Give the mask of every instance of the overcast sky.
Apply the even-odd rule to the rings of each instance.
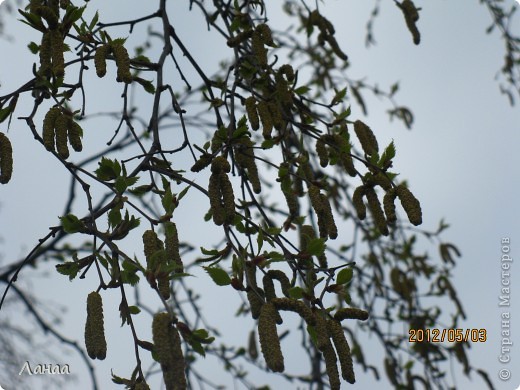
[[[485,30],[491,20],[487,10],[476,1],[416,0],[417,5],[423,8],[418,26],[422,34],[421,46],[413,45],[400,13],[391,1],[384,1],[374,28],[377,45],[367,50],[364,45],[365,26],[374,1],[328,0],[320,7],[336,26],[338,41],[352,61],[350,77],[370,76],[368,80],[387,88],[396,81],[400,81],[399,101],[410,106],[415,114],[414,131],[405,130],[399,122],[389,123],[385,105],[375,99],[370,100],[368,121],[383,145],[394,139],[397,147],[396,169],[407,179],[423,207],[424,228],[435,230],[442,217],[452,226],[442,235],[445,240],[456,244],[463,254],[455,274],[455,284],[469,316],[462,327],[487,329],[488,342],[472,345],[470,359],[475,366],[487,370],[499,390],[513,390],[520,384],[520,371],[513,372],[510,381],[499,381],[499,369],[520,367],[520,337],[513,331],[520,328],[520,305],[513,296],[510,306],[513,347],[510,365],[499,363],[501,332],[501,313],[507,309],[499,307],[502,238],[507,237],[511,240],[511,255],[514,260],[519,248],[520,188],[519,180],[520,108],[509,106],[506,96],[501,95],[494,77],[502,65],[504,47],[497,34],[486,35]],[[12,182],[0,188],[0,250],[3,265],[24,256],[58,219],[67,192],[68,178],[60,165],[50,159],[34,141],[26,126],[14,122],[8,134],[15,150],[15,170]],[[84,315],[84,298],[95,286],[93,280],[70,284],[66,278],[54,275],[54,264],[42,264],[42,270],[53,276],[49,282],[40,271],[25,270],[20,283],[28,283],[41,299],[69,306],[62,327],[68,336],[82,342]],[[34,58],[26,47],[30,29],[17,21],[6,21],[6,32],[15,38],[11,43],[0,39],[0,51],[5,57],[0,63],[0,95],[4,95],[29,79]],[[115,0],[103,19],[108,22],[137,16],[155,10],[156,2],[126,1],[129,6],[121,8]],[[211,54],[217,42],[208,35],[185,38],[198,57],[211,69]],[[122,376],[128,368],[120,359],[109,359],[98,366],[102,388],[113,388],[106,381],[112,367]],[[172,13],[177,31],[187,37],[192,35],[190,18]],[[92,106],[92,110],[120,94],[119,90],[105,91]],[[516,284],[520,285],[519,265],[513,261],[511,281],[513,295],[518,296]],[[356,366],[359,388],[365,388],[373,382]],[[282,28],[284,22],[272,6],[269,12],[271,21]],[[91,0],[88,7],[91,11],[102,7],[101,0]],[[113,324],[113,336],[120,330],[117,315],[108,322]],[[75,360],[83,382],[86,377],[80,361]],[[484,388],[483,382],[474,374],[475,388]],[[462,389],[471,386],[464,378],[457,378]],[[363,117],[359,107],[353,106],[353,117]],[[95,128],[99,136],[113,129]],[[244,338],[251,328],[247,327],[239,336]],[[520,32],[518,17],[513,30]],[[107,304],[117,304],[115,295],[113,302],[107,296]],[[231,303],[227,309],[233,314],[235,307]],[[31,385],[38,389],[38,381],[33,381]],[[20,107],[19,116],[27,113]],[[0,131],[7,131],[3,122]],[[145,32],[144,24],[138,31]]]

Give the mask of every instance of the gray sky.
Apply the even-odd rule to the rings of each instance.
[[[506,97],[501,95],[494,77],[502,65],[503,45],[497,34],[486,35],[484,31],[491,19],[486,10],[476,2],[416,1],[423,8],[418,26],[422,34],[421,46],[413,45],[400,13],[391,2],[382,2],[381,16],[376,20],[374,29],[377,45],[366,51],[364,44],[364,28],[374,2],[327,0],[322,9],[336,26],[338,41],[352,62],[351,77],[370,76],[367,81],[378,82],[383,89],[400,80],[399,101],[411,107],[415,115],[414,129],[410,133],[397,122],[389,123],[385,104],[375,99],[369,102],[369,116],[366,120],[376,132],[381,145],[395,139],[397,154],[394,166],[407,179],[423,207],[424,228],[434,230],[442,217],[452,226],[443,235],[444,240],[455,243],[463,254],[455,274],[455,283],[469,319],[460,326],[467,328],[483,328],[487,330],[488,342],[472,345],[470,357],[475,366],[486,370],[500,390],[516,389],[520,382],[518,370],[506,383],[496,379],[500,369],[520,367],[520,338],[514,332],[520,313],[520,307],[514,296],[510,307],[513,344],[512,362],[508,365],[500,364],[500,315],[506,308],[499,308],[501,239],[508,236],[511,241],[511,256],[516,260],[517,250],[520,190],[518,169],[520,158],[518,154],[520,113],[518,106],[510,107]],[[8,133],[15,151],[15,170],[12,182],[0,188],[0,235],[3,240],[0,247],[4,263],[20,258],[47,232],[48,226],[57,223],[68,188],[68,175],[37,146],[25,126],[14,123]],[[59,302],[69,308],[63,320],[63,328],[69,337],[82,341],[84,317],[84,297],[95,287],[93,279],[70,284],[66,278],[54,275],[54,264],[45,264],[41,267],[53,276],[51,280],[42,277],[42,271],[25,270],[20,281],[29,284],[37,295],[48,302]],[[16,39],[14,43],[0,41],[1,53],[9,53],[9,60],[0,61],[0,95],[7,93],[29,77],[31,65],[34,60],[25,46],[29,27],[9,21],[5,30]],[[127,375],[130,366],[123,357],[133,352],[129,349],[118,356],[96,365],[103,388],[113,388],[106,382],[112,367],[117,375]],[[127,1],[128,7],[116,7],[118,12],[107,14],[105,21],[114,21],[142,15],[145,5],[151,13],[155,10],[155,2]],[[199,58],[208,62],[216,41],[206,34],[195,39],[186,38]],[[220,297],[210,297],[209,313],[218,321],[224,321],[226,309],[231,315],[237,306],[232,303],[222,306]],[[112,325],[108,338],[120,339],[122,349],[129,335],[126,328],[120,337],[117,314],[106,322]],[[120,90],[103,90],[103,94],[90,107],[91,112],[118,97]],[[183,14],[175,19],[177,32],[190,36],[190,19]],[[95,147],[95,137],[104,140],[114,129],[95,127],[89,142]],[[355,366],[359,388],[366,388],[374,382]],[[513,261],[511,280],[513,295],[520,280],[516,265]],[[233,329],[235,337],[246,337],[253,324],[246,324],[242,330]],[[274,23],[284,24],[272,7],[269,16]],[[472,384],[462,377],[456,379],[461,388],[469,388]],[[117,296],[106,295],[106,305],[117,305]],[[91,11],[102,7],[101,1],[93,0],[88,4]],[[359,107],[353,105],[353,117],[363,117]],[[262,376],[275,387],[282,383],[271,377]],[[477,388],[485,388],[479,378],[473,375]],[[202,286],[208,281],[201,277],[194,281]],[[74,360],[75,367],[82,370],[81,361]],[[208,358],[208,367],[218,370]],[[227,375],[221,380],[230,385]],[[144,24],[137,33],[145,32]],[[514,30],[520,29],[518,19]],[[37,379],[32,385],[38,388]],[[0,129],[5,131],[5,122]]]

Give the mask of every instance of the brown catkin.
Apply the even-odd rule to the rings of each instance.
[[[296,191],[290,177],[289,172],[289,163],[282,163],[278,172],[279,180],[281,185],[281,189],[286,200],[286,203],[288,207],[290,217],[296,217],[299,213],[300,207]]]
[[[222,197],[223,207],[225,215],[225,222],[229,224],[233,222],[236,213],[235,206],[235,200],[232,185],[226,173],[220,173],[219,176],[219,182],[220,190]]]
[[[51,30],[50,33],[51,44],[52,56],[52,71],[55,77],[59,78],[64,76],[65,72],[64,61],[64,38],[62,34],[59,30]]]
[[[284,372],[284,361],[281,349],[280,342],[276,327],[276,323],[277,311],[275,307],[272,303],[265,303],[262,307],[258,322],[258,330],[261,348],[265,360],[268,367],[275,372]]]
[[[282,298],[275,298],[270,301],[275,306],[277,310],[290,311],[294,312],[300,315],[301,318],[305,320],[308,325],[314,326],[316,323],[316,319],[314,314],[311,309],[302,302],[302,301],[291,298],[284,297]]]
[[[153,268],[151,263],[153,254],[159,250],[160,248],[158,244],[159,240],[156,233],[152,230],[146,230],[143,234],[142,239],[144,247],[144,252],[147,263],[147,269],[151,269]]]
[[[339,390],[341,385],[337,364],[337,359],[336,354],[333,347],[331,343],[329,342],[322,351],[323,357],[325,362],[326,370],[329,380],[330,390]]]
[[[416,226],[422,224],[422,212],[421,208],[420,203],[417,198],[413,195],[409,189],[403,185],[399,185],[396,189],[397,197],[399,197],[401,204],[407,215],[409,220],[412,224]]]
[[[311,225],[302,225],[300,229],[300,249],[305,251],[310,241],[311,240],[316,238],[316,233],[314,229]]]
[[[293,98],[288,81],[283,77],[283,73],[279,70],[279,71],[275,76],[275,88],[277,100],[279,101],[283,108],[288,109],[292,106],[293,102]]]
[[[180,335],[176,327],[172,326],[169,313],[159,313],[154,316],[152,324],[152,331],[155,355],[161,366],[163,373],[163,379],[167,390],[182,390],[187,389],[187,385],[185,375],[185,360],[182,351]]]
[[[330,204],[329,200],[325,194],[320,194],[321,202],[323,207],[322,210],[326,226],[326,230],[328,235],[330,239],[336,239],[338,235],[337,227],[335,223],[334,218]]]
[[[346,338],[344,332],[340,323],[336,320],[332,320],[328,319],[327,322],[327,329],[329,334],[334,344],[340,363],[341,370],[343,379],[352,384],[355,383],[355,376],[354,374],[352,357],[350,347]]]
[[[283,271],[279,270],[270,270],[266,273],[273,279],[275,279],[279,281],[281,286],[282,292],[287,298],[289,295],[289,290],[291,286],[289,279],[285,273]]]
[[[175,223],[171,222],[166,222],[164,228],[165,226],[165,249],[169,262],[172,262],[176,264],[176,269],[174,270],[178,273],[182,273],[184,269],[182,260],[180,256],[180,247],[178,235],[178,231]]]
[[[157,288],[159,293],[164,300],[168,300],[170,297],[170,283],[168,275],[168,273],[164,272],[159,272],[156,277],[157,281]]]
[[[126,49],[123,44],[117,43],[119,44],[112,44],[111,47],[116,63],[117,69],[117,81],[122,82],[128,84],[132,82],[132,76],[130,72],[130,61],[128,53]]]
[[[50,76],[51,70],[52,58],[51,35],[51,31],[47,31],[43,33],[39,52],[40,64],[39,74],[47,77]]]
[[[365,193],[365,188],[362,184],[361,186],[357,187],[353,194],[352,199],[353,205],[360,220],[364,220],[366,217],[366,207],[363,200],[363,197]]]
[[[193,172],[199,172],[201,171],[208,166],[209,166],[213,159],[212,155],[208,153],[204,153],[194,164],[191,168],[192,173]]]
[[[279,68],[279,72],[280,74],[284,74],[286,77],[287,81],[292,82],[294,81],[295,77],[295,75],[293,67],[289,64],[284,64]]]
[[[12,176],[13,166],[13,154],[11,142],[8,138],[4,133],[0,132],[0,183],[5,184],[9,182]]]
[[[321,167],[326,168],[329,163],[329,154],[326,146],[325,139],[326,138],[324,135],[320,136],[316,142],[316,152],[319,158]]]
[[[82,150],[82,141],[81,141],[83,134],[83,130],[80,125],[76,122],[70,116],[68,126],[68,139],[70,144],[74,151],[79,152],[83,151]]]
[[[213,159],[211,166],[211,172],[214,173],[229,173],[231,169],[230,165],[226,158],[222,156],[218,156]]]
[[[264,43],[260,32],[256,30],[253,32],[251,42],[252,52],[255,58],[258,63],[262,68],[266,68],[268,64],[267,59],[267,50],[264,46]]]
[[[375,191],[373,187],[365,187],[365,193],[368,203],[368,205],[374,219],[375,224],[380,232],[382,234],[386,236],[389,232],[387,223],[386,218],[382,209],[381,204]]]
[[[104,332],[104,324],[102,300],[101,296],[98,292],[94,291],[87,296],[87,318],[85,326],[85,343],[87,352],[91,359],[98,359],[102,360],[105,359],[107,351],[107,345]]]
[[[95,53],[94,60],[95,67],[97,76],[101,78],[105,76],[106,74],[107,68],[106,59],[111,50],[110,46],[109,44],[105,44],[103,45],[98,47]]]
[[[58,21],[58,16],[57,12],[50,7],[48,6],[41,5],[39,6],[34,7],[34,13],[39,16],[43,18],[47,23],[49,27],[50,30],[55,30],[58,25],[59,19]]]
[[[249,96],[251,97],[246,98],[244,103],[248,119],[250,123],[253,130],[258,130],[259,128],[259,118],[256,107],[256,100],[253,96]]]
[[[43,125],[42,137],[44,145],[48,151],[55,151],[55,125],[57,118],[61,115],[61,111],[58,107],[54,107],[49,110],[44,118]]]
[[[263,290],[257,287],[251,288],[250,286],[246,294],[248,301],[250,305],[251,314],[253,319],[258,319],[260,315],[261,309],[265,302],[263,298]]]
[[[273,125],[275,129],[281,131],[284,129],[285,125],[286,122],[284,121],[282,111],[280,107],[276,102],[271,101],[267,103],[267,104],[272,120]]]
[[[56,120],[55,125],[56,150],[60,158],[66,159],[69,157],[68,142],[68,116],[62,113]]]
[[[257,24],[255,31],[259,33],[263,44],[271,46],[275,45],[274,44],[274,42],[272,38],[272,33],[270,28],[267,24],[263,23],[258,25]]]
[[[169,331],[171,327],[171,322],[169,314],[164,312],[155,314],[153,319],[152,326],[152,332],[153,336],[154,348],[155,355],[160,364],[167,364],[171,363],[172,353],[172,348],[171,341],[169,337]]]
[[[236,162],[242,169],[247,170],[248,178],[252,186],[253,190],[257,194],[261,192],[261,184],[254,154],[253,143],[250,138],[246,137],[242,137],[237,143],[234,149],[235,153],[235,158]]]
[[[358,308],[344,308],[337,310],[337,311],[334,316],[335,319],[340,322],[345,319],[356,319],[364,321],[368,319],[369,315],[370,314],[366,311]]]
[[[355,133],[361,144],[363,151],[369,156],[377,154],[379,150],[377,140],[371,129],[367,125],[358,119],[354,124],[354,129]]]
[[[389,224],[393,224],[396,222],[397,218],[396,213],[395,200],[397,195],[395,189],[391,189],[385,193],[383,200],[383,206],[387,221]]]
[[[208,191],[210,202],[210,206],[214,223],[219,226],[223,225],[226,218],[226,214],[223,206],[221,200],[220,183],[219,174],[215,173],[210,176],[208,187]]]
[[[263,277],[263,284],[265,295],[267,302],[271,301],[274,298],[276,298],[276,295],[273,281],[271,277],[267,274],[266,273]]]
[[[273,120],[267,102],[263,101],[259,101],[257,105],[257,111],[261,121],[262,125],[262,134],[265,139],[272,139]]]

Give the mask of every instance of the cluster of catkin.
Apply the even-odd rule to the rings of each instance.
[[[29,11],[34,14],[42,18],[47,23],[47,27],[43,32],[40,48],[40,68],[38,72],[41,76],[48,77],[53,76],[58,78],[63,77],[65,73],[64,58],[64,39],[70,26],[64,26],[60,21],[60,8],[66,9],[70,1],[46,0],[31,0],[29,6]]]
[[[230,171],[230,165],[226,158],[222,156],[219,156],[214,158],[211,164],[211,174],[208,187],[208,192],[210,200],[210,206],[214,223],[219,226],[225,223],[228,224],[232,223],[235,216],[235,201],[233,189],[228,174]]]
[[[319,232],[320,237],[333,239],[337,238],[338,234],[337,226],[336,226],[328,197],[324,194],[321,191],[315,184],[311,184],[308,189],[308,194],[310,199],[311,205],[315,212],[317,217]]]
[[[416,226],[422,224],[422,213],[420,204],[418,200],[407,187],[402,184],[391,188],[387,189],[383,199],[384,212],[373,184],[365,184],[357,187],[353,194],[352,201],[355,209],[360,220],[366,219],[366,208],[363,197],[367,200],[368,206],[373,217],[375,224],[382,235],[389,235],[388,226],[393,224],[397,221],[395,203],[395,199],[399,198],[402,206],[405,211],[410,222]]]
[[[165,238],[165,242],[161,241],[153,230],[148,230],[144,232],[142,237],[145,257],[147,262],[146,275],[148,281],[152,287],[157,289],[163,299],[169,299],[170,295],[170,287],[169,283],[170,277],[170,270],[172,269],[177,273],[183,273],[183,264],[180,255],[178,233],[176,224],[172,222],[164,222]]]
[[[261,123],[263,137],[267,140],[272,138],[273,129],[283,132],[286,126],[285,113],[289,111],[293,102],[292,84],[295,78],[294,70],[290,65],[286,64],[280,67],[275,73],[274,78],[273,85],[263,88],[261,96],[250,96],[244,100],[244,104],[248,120],[253,130],[258,130]]]
[[[80,125],[74,121],[72,114],[63,112],[59,107],[52,107],[47,113],[44,118],[42,136],[44,145],[48,151],[56,151],[61,158],[66,159],[69,157],[68,142],[76,152],[80,152],[82,149],[82,144],[81,139],[83,135],[83,131]]]
[[[0,183],[5,184],[9,182],[11,178],[13,169],[13,154],[12,147],[11,143],[9,139],[4,133],[0,132]]]
[[[242,169],[247,172],[247,177],[252,186],[253,191],[258,194],[261,192],[261,184],[255,158],[254,151],[254,145],[249,137],[243,137],[235,142],[234,147],[234,151],[235,161],[238,166]]]
[[[98,359],[102,360],[105,359],[107,351],[107,345],[105,337],[102,297],[98,292],[94,291],[87,296],[87,316],[85,328],[85,343],[88,355],[92,359]]]
[[[317,337],[316,343],[318,348],[323,355],[330,383],[331,389],[339,389],[340,384],[337,360],[339,359],[342,378],[351,383],[355,382],[352,359],[350,348],[341,326],[341,321],[347,319],[368,320],[368,312],[355,308],[344,308],[337,310],[333,318],[321,310],[312,309],[301,300],[294,299],[289,297],[290,281],[282,271],[276,270],[268,270],[263,277],[263,289],[257,285],[256,276],[256,267],[253,262],[246,261],[245,268],[247,283],[247,295],[250,305],[252,317],[258,320],[258,332],[261,350],[268,368],[275,372],[284,372],[285,365],[276,325],[283,322],[279,311],[290,311],[296,313],[311,327],[315,329]],[[251,356],[256,359],[257,352],[254,332],[250,336],[249,348]],[[274,280],[279,281],[284,297],[276,297],[274,285]],[[312,236],[314,232],[309,232],[307,227],[307,234]]]
[[[355,379],[351,351],[340,322],[342,319],[349,318],[364,320],[368,319],[368,313],[360,309],[339,309],[334,318],[324,317],[322,311],[312,310],[301,301],[289,298],[273,298],[262,306],[258,320],[258,332],[261,350],[267,365],[273,372],[284,372],[284,360],[276,327],[280,316],[279,311],[291,311],[297,313],[307,324],[316,330],[316,343],[318,350],[322,353],[331,389],[340,389],[340,377],[337,364],[338,359],[341,371],[341,377],[349,383],[354,383]],[[352,312],[344,312],[348,310]]]
[[[320,165],[324,168],[330,165],[328,164],[341,166],[350,176],[355,177],[357,173],[355,169],[352,157],[350,153],[351,148],[347,137],[348,135],[345,130],[342,134],[338,133],[321,135],[316,142],[316,152],[320,161]]]
[[[173,325],[169,314],[165,312],[155,314],[152,324],[153,346],[154,355],[161,366],[163,374],[163,379],[167,390],[183,390],[187,388],[185,373],[185,360],[182,352],[180,335],[177,327]]]
[[[94,58],[95,67],[97,75],[101,78],[106,75],[107,68],[106,59],[112,54],[116,62],[117,72],[116,80],[119,82],[123,82],[127,84],[131,83],[133,79],[130,70],[130,60],[128,52],[124,46],[122,40],[118,39],[102,45],[97,48]]]
[[[342,60],[347,61],[348,57],[340,48],[334,36],[335,32],[334,27],[330,21],[320,14],[318,10],[315,10],[310,13],[308,20],[309,25],[318,27],[319,31],[318,40],[319,45],[324,45],[326,41],[330,46],[333,52]]]

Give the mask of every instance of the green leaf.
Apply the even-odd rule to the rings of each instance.
[[[56,265],[56,269],[60,274],[68,276],[70,281],[72,281],[77,275],[80,269],[78,263],[74,262],[67,262],[65,263]]]
[[[197,341],[190,338],[189,343],[193,350],[202,356],[205,357],[205,351],[203,347],[200,342]]]
[[[345,284],[350,282],[353,276],[353,269],[349,267],[343,269],[338,273],[336,281],[337,284]]]
[[[72,214],[68,214],[60,218],[60,220],[63,228],[66,233],[71,234],[78,232],[82,232],[86,230],[86,228],[85,224],[74,215]]]
[[[307,86],[302,86],[295,89],[294,92],[299,95],[303,95],[311,90],[312,89]]]
[[[192,185],[188,186],[181,191],[177,196],[177,200],[180,201],[187,193],[191,187],[191,186]]]
[[[314,238],[309,241],[307,245],[306,250],[310,255],[315,256],[319,256],[323,255],[326,247],[325,243],[325,239],[321,238]]]
[[[96,25],[99,19],[99,15],[97,10],[92,20],[89,25],[89,31],[92,31]]]
[[[206,271],[217,285],[222,286],[228,285],[232,282],[227,272],[220,268],[216,267],[205,267]]]
[[[170,188],[170,186],[169,185],[166,189],[164,194],[161,200],[162,205],[166,213],[171,214],[174,210],[175,208],[174,197]]]
[[[396,152],[395,146],[393,140],[385,149],[379,160],[378,165],[380,167],[385,168],[391,161],[395,156]]]
[[[31,52],[31,53],[36,54],[39,52],[39,45],[34,42],[30,42],[28,45],[28,47]]]
[[[135,306],[129,306],[129,310],[130,314],[135,315],[139,314],[141,311],[141,309],[139,307]]]
[[[207,256],[214,256],[219,255],[219,250],[217,249],[213,249],[209,250],[204,248],[205,247],[200,247],[201,253]]]
[[[113,180],[120,176],[121,172],[121,166],[117,160],[112,160],[104,157],[103,156],[101,160],[98,164],[99,166],[97,170],[95,171],[97,178],[103,181],[108,181]]]
[[[45,33],[47,29],[43,23],[41,17],[31,13],[22,11],[23,10],[18,10],[21,15],[25,17],[26,20],[21,20],[22,22],[43,33]]]
[[[7,108],[0,109],[0,123],[1,123],[6,120],[9,116],[11,112],[11,111],[10,107],[5,107]]]
[[[288,291],[290,297],[295,299],[299,299],[303,298],[304,292],[304,291],[301,287],[297,286],[293,287],[291,287]]]
[[[114,227],[121,222],[122,218],[121,213],[121,208],[120,206],[116,206],[110,210],[108,214],[108,218],[109,226]]]
[[[151,94],[154,94],[156,90],[155,87],[151,81],[144,79],[143,79],[139,77],[135,77],[134,80],[139,83],[143,87],[145,91]]]
[[[346,94],[347,90],[346,86],[345,88],[341,89],[343,90],[336,91],[336,93],[333,99],[332,98],[331,106],[333,106],[339,104],[344,98]]]

